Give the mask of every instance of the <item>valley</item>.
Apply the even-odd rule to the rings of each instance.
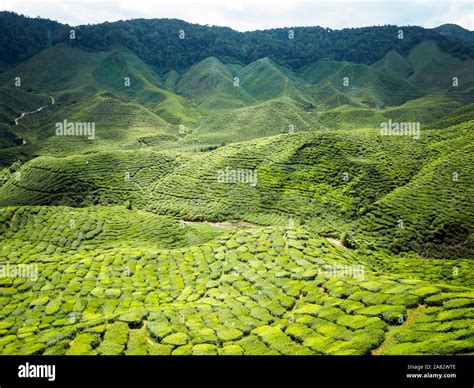
[[[18,57],[3,55],[0,76],[0,265],[36,266],[38,277],[0,276],[0,355],[463,355],[474,354],[474,46],[467,39],[417,27],[404,27],[406,40],[397,39],[397,25],[328,31],[319,27],[295,28],[295,42],[288,41],[286,28],[242,33],[226,28],[195,25],[173,19],[136,20],[77,27],[78,41],[68,41],[66,24],[43,27],[53,33],[53,41]],[[0,20],[29,24],[42,22],[0,11]],[[175,31],[176,25],[188,32],[181,43]]]

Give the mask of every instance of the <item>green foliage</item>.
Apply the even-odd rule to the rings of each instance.
[[[417,27],[404,27],[405,39],[397,39],[399,26],[368,27],[353,29],[333,30],[320,27],[293,27],[294,33],[298,39],[288,40],[288,30],[284,28],[242,33],[223,27],[200,26],[175,19],[135,19],[133,20],[82,26],[77,44],[88,49],[102,50],[115,46],[124,46],[140,55],[146,62],[165,70],[186,68],[209,56],[218,56],[223,60],[234,63],[247,63],[263,57],[269,57],[278,62],[296,68],[300,68],[321,58],[327,58],[364,63],[371,63],[383,57],[386,53],[394,48],[405,53],[423,40],[435,40],[444,50],[465,58],[474,57],[472,47],[450,34],[442,35],[434,30]],[[16,63],[35,54],[52,43],[69,40],[69,26],[47,20],[27,18],[8,12],[1,12],[1,17],[3,57],[7,63]],[[18,41],[17,47],[28,48],[27,54],[17,55],[23,50],[15,50],[7,39],[6,31],[16,29]],[[188,38],[180,40],[177,32],[181,30],[185,31]],[[47,30],[51,30],[51,41],[48,41]],[[42,36],[39,40],[34,36]],[[361,50],[353,50],[357,46]]]
[[[82,333],[75,337],[71,344],[69,349],[66,351],[66,355],[84,355],[91,354],[91,352],[100,342],[100,336],[88,333]]]
[[[11,42],[0,50],[9,50],[0,79],[0,211],[1,263],[38,266],[36,276],[0,276],[0,354],[220,355],[393,354],[459,354],[472,352],[473,293],[472,188],[472,63],[473,51],[452,36],[467,36],[452,27],[442,33],[406,26],[404,41],[396,38],[397,26],[350,29],[294,28],[298,38],[289,45],[285,29],[240,33],[224,28],[192,25],[176,20],[137,20],[81,27],[80,39],[72,46],[63,42],[65,26],[1,12],[0,32],[17,28],[17,46],[29,49],[12,51]],[[53,123],[65,120],[96,123],[96,139],[55,136]],[[421,122],[420,137],[381,136],[380,125],[391,120]],[[254,173],[255,182],[218,178],[227,170],[243,170]],[[50,27],[53,46],[41,38],[33,42],[28,26],[36,33]],[[452,89],[446,69],[463,79],[459,89]],[[175,32],[184,28],[188,37],[179,42]],[[22,88],[12,86],[15,75],[22,77]],[[27,112],[16,126],[14,119]],[[350,88],[341,82],[348,76]]]
[[[163,338],[162,343],[165,344],[173,345],[178,346],[185,345],[188,341],[188,337],[186,333],[179,332],[167,336]]]
[[[102,341],[97,349],[98,354],[107,355],[118,355],[123,353],[126,344],[128,339],[129,330],[127,324],[123,322],[114,322],[107,330],[104,337],[104,340]]]
[[[341,241],[345,247],[352,249],[353,249],[357,248],[357,245],[355,241],[354,242],[354,237],[352,233],[348,231],[344,231],[346,232],[343,232],[341,237]]]

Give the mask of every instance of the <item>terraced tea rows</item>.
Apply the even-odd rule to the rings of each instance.
[[[382,244],[395,251],[415,251],[429,257],[474,257],[474,246],[470,238],[472,221],[474,217],[474,176],[472,172],[473,156],[472,143],[469,136],[447,140],[431,148],[439,155],[426,164],[410,182],[377,201],[372,210],[360,221],[359,232],[367,241],[380,239],[386,242]],[[472,120],[457,130],[468,130],[472,133]]]
[[[185,235],[184,230],[177,221],[169,217],[158,217],[142,212],[131,211],[125,218],[122,207],[91,207],[83,209],[77,209],[66,207],[21,207],[19,208],[1,208],[0,213],[0,221],[2,236],[8,240],[8,244],[2,247],[2,253],[8,260],[13,257],[22,258],[29,256],[28,260],[35,262],[31,255],[31,250],[45,251],[51,254],[87,250],[124,245],[131,247],[142,247],[148,244],[153,246],[168,247],[185,244]],[[133,217],[134,222],[130,225],[128,217]]]
[[[369,250],[357,249],[358,254],[367,255],[367,260],[376,264],[377,270],[383,272],[391,274],[396,274],[401,277],[414,278],[420,279],[429,282],[437,282],[461,286],[474,287],[474,265],[471,259],[467,258],[446,258],[440,259],[432,258],[428,258],[412,253],[403,253],[399,255],[388,254],[369,248]]]
[[[420,139],[384,137],[372,129],[353,131],[349,139],[345,131],[288,134],[225,146],[208,152],[195,153],[159,152],[151,150],[105,152],[59,158],[40,157],[25,165],[0,188],[0,205],[70,205],[77,206],[118,204],[145,210],[158,214],[169,214],[185,220],[205,220],[209,221],[242,220],[264,225],[283,225],[291,216],[314,231],[339,238],[343,232],[353,230],[353,246],[383,246],[394,252],[413,251],[432,257],[463,258],[473,257],[473,245],[467,237],[471,229],[473,176],[468,162],[472,145],[471,121],[451,128],[424,131]],[[225,180],[218,178],[227,171],[235,175],[238,171],[251,172],[254,182]]]
[[[276,45],[270,58],[258,58],[266,43],[248,46],[247,33],[242,35],[241,54],[226,50],[233,32],[216,30],[209,47],[198,50],[192,45],[206,42],[206,27],[187,25],[190,40],[164,39],[171,25],[185,22],[169,20],[151,36],[145,21],[120,22],[117,46],[107,46],[112,35],[103,35],[103,44],[88,46],[97,37],[82,25],[79,40],[47,48],[17,65],[0,63],[0,212],[0,355],[51,355],[190,355],[293,355],[474,354],[473,126],[474,122],[472,52],[462,41],[445,38],[406,27],[407,38],[392,45],[387,37],[394,26],[380,28],[382,50],[366,60],[355,55],[360,46],[343,55],[325,46],[342,32],[320,30],[322,39],[301,52],[301,40],[287,41],[259,31]],[[94,133],[56,134],[56,123],[93,124]],[[344,32],[366,51],[365,33],[373,41],[371,28]],[[44,105],[53,95],[56,103],[13,124],[16,116]],[[417,131],[383,133],[394,124]],[[289,59],[288,45],[305,56]],[[163,58],[148,49],[153,41]]]
[[[90,218],[96,211],[50,208],[8,208],[2,211],[2,240],[9,242],[2,246],[2,259],[12,265],[37,265],[37,279],[2,277],[0,300],[2,304],[0,350],[2,354],[365,354],[372,352],[403,353],[407,343],[415,343],[416,353],[456,354],[472,352],[474,345],[472,326],[474,296],[469,288],[427,283],[421,280],[374,272],[377,264],[349,250],[335,246],[324,239],[312,236],[300,228],[259,227],[227,232],[203,244],[170,249],[166,247],[184,237],[188,225],[181,228],[168,219],[115,208],[101,210],[104,220]],[[72,250],[68,241],[51,240],[47,233],[62,236],[59,220],[70,221],[67,215],[77,220],[77,229],[90,239]],[[408,326],[402,325],[414,310],[425,304],[431,305]],[[106,232],[112,226],[116,241]],[[435,336],[427,335],[434,329],[440,333]]]

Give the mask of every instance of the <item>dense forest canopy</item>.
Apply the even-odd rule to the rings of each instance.
[[[213,56],[224,62],[247,64],[260,58],[268,57],[278,63],[297,70],[322,58],[370,64],[380,59],[388,52],[394,49],[404,54],[424,40],[434,40],[442,50],[463,59],[474,58],[474,46],[450,34],[442,34],[434,30],[415,26],[401,27],[390,25],[375,27],[351,28],[336,30],[319,27],[293,27],[247,32],[240,32],[224,27],[198,25],[175,19],[139,19],[73,27],[45,19],[37,18],[29,18],[10,12],[0,12],[0,62],[11,65],[18,63],[59,42],[67,42],[72,45],[91,50],[105,50],[114,46],[123,46],[134,52],[144,61],[161,71],[186,69],[202,59]],[[75,29],[75,40],[70,39],[70,29]],[[399,30],[403,30],[403,39],[400,39]]]
[[[455,37],[473,45],[474,45],[474,31],[470,31],[463,28],[455,24],[446,24],[439,26],[434,29],[441,34],[444,35]]]

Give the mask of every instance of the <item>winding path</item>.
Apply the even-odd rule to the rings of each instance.
[[[51,103],[45,106],[42,106],[35,110],[30,112],[23,112],[19,117],[14,120],[16,126],[17,124],[18,126],[18,121],[28,114],[39,112],[45,108],[47,108],[47,107],[55,104],[55,100],[53,96],[49,96],[51,97]]]

